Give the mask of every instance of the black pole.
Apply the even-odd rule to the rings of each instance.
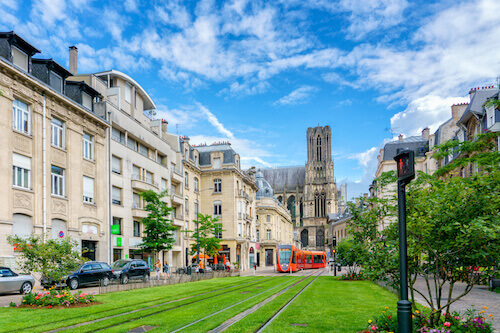
[[[337,272],[336,265],[337,267],[336,256],[336,251],[334,254],[334,276],[337,276]]]
[[[198,215],[196,221],[197,238],[197,265],[199,265],[199,255],[200,251],[199,246],[199,226]]]
[[[412,305],[408,298],[408,287],[407,283],[408,279],[407,272],[407,246],[406,223],[406,208],[405,187],[405,183],[402,181],[398,181],[398,202],[399,234],[399,250],[400,272],[400,299],[397,303],[398,329],[398,333],[411,333],[412,331],[411,313]]]

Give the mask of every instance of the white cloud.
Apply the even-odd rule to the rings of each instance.
[[[292,92],[273,103],[275,105],[290,105],[299,104],[307,102],[307,101],[311,95],[311,94],[317,90],[317,88],[310,86],[305,85],[303,86],[298,88],[293,91]]]
[[[223,135],[224,135],[229,138],[234,138],[234,134],[230,131],[226,129],[224,125],[220,123],[216,116],[206,108],[206,107],[199,103],[197,103],[197,105],[201,113],[205,115],[209,123],[216,128],[217,131]]]
[[[125,10],[128,12],[136,12],[138,8],[138,5],[137,0],[125,0],[124,2]]]
[[[36,18],[40,18],[45,25],[52,27],[56,22],[65,18],[66,16],[66,8],[67,8],[65,0],[37,0],[33,2],[32,16]]]
[[[369,162],[373,160],[373,158],[377,156],[379,149],[376,148],[378,147],[371,147],[371,148],[363,152],[354,154],[348,157],[350,159],[356,159],[360,165],[361,166],[365,168],[367,168],[369,164]]]

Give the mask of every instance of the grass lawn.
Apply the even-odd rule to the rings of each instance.
[[[387,306],[395,311],[398,298],[393,294],[373,283],[368,281],[340,281],[333,277],[325,277],[319,278],[307,289],[283,312],[267,327],[266,332],[317,332],[354,333],[367,327],[368,319],[381,312]],[[307,326],[292,326],[292,324],[307,324]]]
[[[63,332],[90,332],[104,328],[106,332],[124,332],[142,325],[160,326],[152,332],[172,331],[221,310],[240,301],[245,301],[187,328],[183,332],[205,332],[218,326],[225,321],[299,281],[303,277],[285,275],[278,277],[236,277],[216,279],[97,295],[96,299],[103,304],[84,308],[54,309],[34,309],[0,308],[0,332],[22,331],[27,332],[41,332],[127,312],[136,309],[145,310],[103,320],[99,322],[70,329]],[[368,319],[388,306],[395,311],[397,300],[396,296],[369,281],[340,281],[333,277],[319,277],[267,328],[265,332],[356,332],[366,327]],[[267,320],[311,280],[311,277],[299,283],[229,328],[226,332],[253,332]],[[169,304],[161,304],[172,300],[179,300]],[[160,305],[150,309],[144,309],[152,305]],[[304,327],[290,324],[308,324]],[[195,296],[189,299],[180,300],[189,296]],[[204,295],[199,295],[211,291],[215,292]]]

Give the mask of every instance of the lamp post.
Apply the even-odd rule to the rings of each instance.
[[[412,305],[408,298],[408,287],[407,283],[408,279],[407,264],[407,246],[406,223],[406,207],[405,186],[415,177],[414,164],[414,151],[410,150],[404,150],[394,157],[397,164],[398,202],[399,253],[400,271],[400,299],[397,303],[398,329],[399,333],[412,333],[411,311]]]

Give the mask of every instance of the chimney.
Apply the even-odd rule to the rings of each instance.
[[[426,140],[430,139],[429,138],[430,133],[430,129],[427,127],[423,129],[422,132],[422,138]]]
[[[400,134],[398,138],[399,138],[399,141],[402,141],[404,137],[403,138],[403,134]]]
[[[78,50],[76,46],[70,46],[69,49],[69,70],[73,75],[77,75],[77,66]]]
[[[461,118],[464,112],[468,106],[468,103],[459,103],[461,104],[456,104],[452,105],[452,116],[455,123]]]

